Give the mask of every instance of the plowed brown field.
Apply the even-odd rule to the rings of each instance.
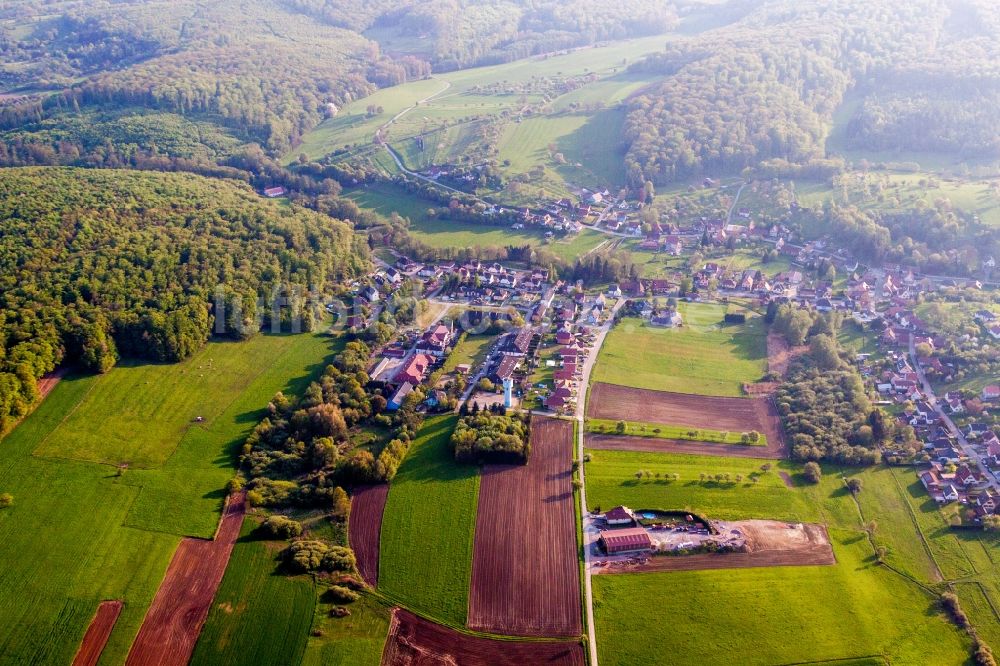
[[[123,602],[115,600],[101,602],[93,619],[89,626],[78,651],[73,661],[73,666],[94,666],[98,661],[123,607]]]
[[[184,538],[175,552],[164,579],[144,619],[127,658],[126,666],[187,666],[212,602],[228,563],[234,545],[239,535],[245,512],[245,495],[241,493],[228,498],[219,528],[214,540]]]
[[[500,634],[531,636],[579,636],[582,630],[580,592],[572,481],[573,422],[536,416],[532,420],[530,460],[525,466],[487,465],[482,472],[476,527],[468,619],[470,629]]]
[[[583,666],[585,662],[582,645],[572,642],[540,642],[506,641],[470,636],[420,618],[405,610],[394,609],[389,636],[382,657],[382,666],[525,666],[539,664],[558,666]]]
[[[378,574],[381,525],[389,487],[386,483],[372,486],[360,487],[354,490],[351,500],[351,511],[349,521],[349,542],[356,555],[358,569],[365,582],[372,586],[377,586]]]
[[[587,417],[631,421],[735,432],[759,431],[766,436],[771,454],[783,457],[787,452],[782,426],[772,401],[767,398],[732,398],[704,396],[638,389],[597,382],[592,389],[587,409]]]

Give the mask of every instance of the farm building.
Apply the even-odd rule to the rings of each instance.
[[[623,506],[618,506],[608,511],[604,514],[604,518],[608,525],[616,526],[627,525],[632,526],[635,521],[635,517],[634,513],[630,508]]]
[[[599,538],[599,543],[609,555],[617,554],[649,552],[654,548],[649,534],[642,528],[628,528],[616,530],[602,531]]]

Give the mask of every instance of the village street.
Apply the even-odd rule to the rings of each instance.
[[[598,662],[594,617],[592,583],[592,548],[599,535],[599,531],[587,508],[584,455],[584,441],[586,398],[589,387],[591,373],[603,344],[614,323],[616,314],[626,302],[620,298],[613,308],[607,321],[600,327],[592,347],[583,365],[577,402],[574,417],[577,422],[577,458],[579,462],[579,473],[580,487],[579,491],[585,561],[584,572],[585,600],[591,666],[597,666]]]
[[[912,363],[920,381],[927,401],[934,409],[948,430],[958,443],[963,453],[975,462],[982,470],[989,470],[990,468],[984,456],[979,453],[968,441],[964,435],[957,427],[949,416],[944,410],[924,372],[922,367],[917,358],[913,337],[911,334],[909,345],[909,353]],[[992,473],[988,472],[984,475],[991,489],[1000,492],[1000,483]]]

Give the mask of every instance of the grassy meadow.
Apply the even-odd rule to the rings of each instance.
[[[320,595],[314,620],[313,632],[308,641],[302,662],[302,666],[324,666],[342,664],[354,666],[379,666],[390,623],[389,609],[371,596],[365,595],[350,605],[351,616],[343,618],[330,617],[329,612],[333,606]]]
[[[478,468],[455,464],[449,441],[458,416],[428,417],[391,485],[382,523],[380,553],[379,591],[390,599],[438,621],[462,627],[466,619],[479,484]]]
[[[595,248],[607,239],[603,234],[587,229],[576,235],[565,239],[546,240],[544,230],[530,229],[515,230],[508,227],[444,220],[428,216],[428,209],[434,208],[435,204],[391,185],[380,184],[350,191],[346,193],[357,205],[387,217],[394,212],[410,221],[409,231],[414,238],[434,248],[504,247],[510,245],[530,245],[534,247],[544,247],[560,257],[569,261]]]
[[[278,554],[285,543],[257,540],[253,534],[258,522],[251,518],[247,518],[233,552],[223,580],[217,592],[191,661],[192,666],[203,664],[236,666],[245,664],[249,666],[279,665],[299,663],[303,656],[313,618],[316,595],[313,580],[307,576],[285,576],[276,571]]]
[[[728,432],[666,425],[650,422],[623,421],[624,429],[620,434],[617,429],[618,420],[610,419],[603,419],[591,418],[586,423],[587,432],[605,434],[617,434],[628,436],[711,442],[724,444],[766,446],[767,442],[765,434],[759,433],[760,439],[756,442],[743,442],[741,432]]]
[[[678,308],[684,320],[684,327],[671,329],[655,327],[637,318],[625,318],[614,327],[602,347],[594,372],[593,381],[648,389],[719,396],[741,396],[741,383],[757,381],[766,372],[766,330],[760,317],[750,317],[746,324],[724,324],[725,305],[681,302]]]
[[[233,475],[233,453],[259,417],[270,396],[278,390],[297,391],[322,368],[336,341],[325,334],[259,336],[245,343],[211,343],[191,361],[175,365],[116,368],[102,376],[70,376],[59,383],[45,401],[0,443],[0,490],[14,495],[14,505],[0,512],[0,610],[0,653],[12,663],[69,663],[101,599],[124,599],[125,607],[105,651],[106,663],[122,662],[182,535],[211,537],[217,525],[226,481]],[[135,449],[117,449],[133,460],[134,451],[146,451],[149,459],[166,461],[158,468],[128,469],[120,477],[114,466],[94,461],[94,440],[86,434],[105,427],[121,447],[131,440]],[[250,381],[214,396],[205,389],[206,379],[190,369],[209,358],[226,369],[242,364]],[[206,423],[184,427],[180,423],[192,417],[187,410],[206,415]],[[158,393],[176,396],[184,407],[174,409]],[[165,451],[150,449],[147,440],[159,442]],[[62,442],[60,451],[45,448],[52,441]],[[85,412],[94,412],[94,423],[87,421]],[[133,415],[123,421],[116,414]],[[101,418],[116,413],[114,421]]]
[[[923,512],[931,508],[917,502],[902,481],[915,478],[906,469],[843,470],[826,465],[820,485],[807,484],[795,463],[744,459],[592,450],[587,469],[588,498],[593,506],[610,507],[621,503],[636,508],[685,509],[721,519],[763,518],[824,523],[828,527],[838,563],[831,567],[792,567],[651,574],[599,575],[594,578],[596,624],[601,663],[613,664],[641,663],[662,654],[674,655],[674,663],[706,663],[720,654],[747,664],[815,663],[856,658],[860,663],[961,664],[967,661],[969,640],[939,612],[934,596],[914,580],[933,585],[937,580],[935,559],[924,543],[943,536]],[[875,522],[874,541],[887,549],[886,561],[904,576],[878,564],[862,526]],[[988,619],[985,603],[963,588],[972,616]],[[860,478],[864,486],[856,501],[843,486],[842,475]],[[680,480],[636,479],[637,470],[680,475]],[[700,481],[700,474],[731,474],[730,482]],[[663,617],[683,617],[685,621],[659,629]],[[759,467],[767,461],[775,466],[764,474]],[[915,528],[918,523],[933,536],[927,537]],[[789,474],[790,488],[778,474]]]

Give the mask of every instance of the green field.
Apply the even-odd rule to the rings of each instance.
[[[565,54],[524,59],[504,64],[450,72],[386,89],[347,105],[335,118],[328,119],[303,137],[302,145],[285,155],[285,163],[293,163],[301,153],[313,160],[345,148],[349,155],[373,154],[372,141],[377,130],[401,111],[414,106],[389,127],[387,137],[409,168],[418,170],[434,164],[453,164],[471,156],[484,157],[489,153],[482,134],[491,134],[489,125],[497,123],[503,135],[498,144],[499,161],[510,159],[519,163],[505,170],[508,176],[526,173],[539,162],[533,153],[553,142],[567,159],[564,164],[549,163],[544,180],[531,183],[533,196],[540,187],[550,194],[564,196],[573,187],[619,186],[624,181],[623,150],[619,138],[625,111],[617,104],[659,77],[655,74],[639,75],[624,72],[627,63],[664,47],[665,35],[576,50]],[[567,93],[557,94],[545,88],[545,81],[592,75],[596,79]],[[504,116],[516,116],[525,105],[533,105],[552,116],[536,116],[519,126]],[[501,196],[513,203],[522,203],[528,193],[509,190]],[[368,105],[383,106],[384,113],[368,118]],[[411,138],[424,136],[424,151],[419,151]],[[412,105],[430,96],[434,97],[416,106]]]
[[[325,121],[303,137],[302,144],[291,151],[284,158],[285,163],[293,163],[301,153],[314,160],[345,146],[370,146],[377,129],[398,113],[421,100],[442,90],[446,87],[440,80],[427,79],[377,91],[372,95],[347,105],[336,116]],[[371,117],[367,113],[368,105],[383,106],[383,113]]]
[[[644,574],[599,575],[593,578],[600,664],[654,663],[667,654],[671,664],[737,663],[744,664],[824,663],[832,660],[857,659],[873,664],[967,664],[969,640],[935,609],[932,597],[916,585],[874,563],[868,543],[858,531],[834,529],[831,533],[838,564],[831,567],[792,567]]]
[[[321,594],[318,604],[312,634],[308,642],[302,662],[303,666],[326,666],[343,664],[353,666],[379,666],[385,641],[389,631],[390,618],[388,609],[371,596],[366,595],[349,606],[350,616],[343,618],[329,617],[329,611],[332,606],[324,601]]]
[[[624,430],[619,433],[616,427],[619,421],[611,419],[601,419],[593,418],[586,421],[587,432],[606,434],[618,434],[629,436],[710,442],[739,445],[744,444],[759,446],[767,446],[766,436],[759,432],[760,438],[756,443],[743,442],[741,432],[727,432],[704,429],[698,429],[647,422],[624,421]]]
[[[410,220],[410,233],[416,239],[434,248],[452,248],[505,247],[511,245],[530,245],[534,247],[543,247],[569,262],[606,241],[605,235],[585,228],[577,235],[564,239],[547,240],[542,229],[530,229],[515,230],[508,227],[443,220],[427,215],[428,210],[437,207],[434,203],[413,195],[395,186],[383,184],[348,191],[346,195],[361,207],[387,217],[394,212]]]
[[[312,579],[307,576],[285,576],[276,572],[278,551],[285,543],[256,540],[252,533],[258,523],[251,518],[246,518],[240,538],[235,546],[223,580],[218,590],[191,661],[192,665],[279,665],[299,663],[304,653],[313,616],[316,593]]]
[[[333,338],[317,335],[259,336],[245,343],[211,343],[196,357],[227,368],[242,361],[251,379],[238,391],[224,393],[228,400],[215,407],[216,397],[204,392],[204,379],[191,370],[191,363],[140,368],[121,367],[101,376],[71,376],[60,382],[40,407],[0,443],[0,488],[16,497],[13,506],[0,512],[0,548],[4,565],[0,571],[0,650],[11,663],[69,663],[100,600],[123,599],[126,605],[105,651],[108,664],[122,661],[182,535],[212,536],[218,521],[225,483],[233,474],[234,451],[258,419],[270,396],[278,390],[297,391],[320,369],[331,350]],[[89,448],[91,425],[83,416],[82,409],[110,415],[114,409],[136,417],[121,426],[133,434],[137,449],[146,447],[144,433],[150,428],[151,438],[174,452],[171,457],[152,451],[152,457],[167,460],[160,469],[130,469],[118,477],[114,467],[84,460],[91,452],[74,449],[77,439]],[[157,402],[156,389],[199,396],[200,403],[183,403],[212,417],[212,421],[176,431],[179,441],[164,439],[163,430],[180,423],[180,413],[171,421],[171,408],[148,412],[148,403]],[[32,455],[40,443],[50,442],[57,433],[65,447],[57,458]],[[134,383],[133,376],[153,377],[153,384]],[[128,392],[122,396],[108,392],[104,386],[116,386]],[[95,403],[95,396],[107,396],[111,404]],[[151,413],[160,417],[150,426],[144,421]]]
[[[713,304],[681,303],[678,308],[684,320],[684,327],[674,329],[653,327],[638,318],[624,318],[609,334],[599,356],[594,372],[594,381],[648,389],[720,396],[741,396],[741,383],[759,380],[766,370],[766,336],[763,321],[758,317],[749,318],[746,324],[738,325],[723,324],[725,306]]]
[[[875,563],[874,551],[861,529],[866,522],[875,521],[875,542],[887,549],[886,561],[906,575],[929,583],[934,581],[935,565],[909,511],[910,493],[896,482],[897,471],[882,467],[858,471],[824,466],[824,476],[819,486],[806,483],[793,463],[744,459],[590,450],[591,462],[587,463],[587,490],[591,508],[625,504],[634,508],[682,509],[721,519],[760,518],[816,522],[828,525],[838,563],[832,567],[796,567],[676,573],[596,576],[594,580],[596,622],[601,663],[618,664],[648,662],[663,654],[672,654],[671,663],[706,663],[721,653],[740,663],[766,664],[811,663],[854,658],[880,663],[933,664],[966,663],[969,641],[937,612],[933,597],[918,584]],[[844,488],[841,473],[863,480],[857,503]],[[700,480],[701,473],[711,476],[730,473],[731,481]],[[656,479],[655,474],[681,474],[679,482]],[[662,617],[684,617],[661,630]],[[787,487],[778,472],[790,473],[793,487]],[[654,478],[636,479],[639,470],[652,471]],[[775,467],[764,474],[759,467],[767,461]],[[743,482],[735,482],[735,474],[743,474]]]
[[[476,467],[455,464],[449,441],[457,416],[428,417],[391,485],[381,529],[379,590],[389,598],[436,620],[458,626],[465,625],[478,497],[479,475]]]

